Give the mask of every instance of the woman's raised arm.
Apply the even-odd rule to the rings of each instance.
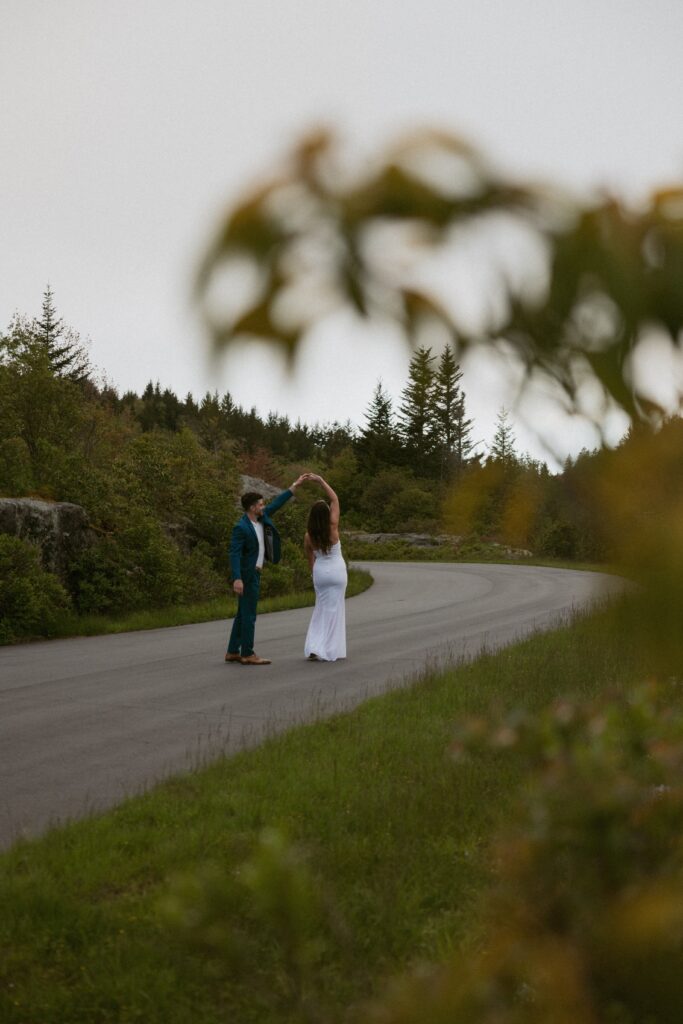
[[[323,487],[329,500],[330,506],[330,524],[335,527],[338,527],[340,518],[340,505],[338,497],[336,493],[330,485],[318,474],[310,474],[309,479],[316,481]]]

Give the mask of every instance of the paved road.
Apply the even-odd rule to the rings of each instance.
[[[483,646],[494,648],[553,623],[564,613],[620,588],[620,581],[598,574],[525,566],[410,563],[363,563],[375,576],[373,588],[347,602],[348,660],[332,664],[310,663],[303,659],[303,642],[311,609],[263,615],[257,624],[257,651],[274,659],[272,667],[249,667],[224,663],[225,621],[91,638],[79,638],[0,648],[0,847],[9,845],[17,836],[41,834],[51,823],[106,808],[172,774],[191,768],[214,756],[255,744],[267,734],[336,709],[350,707],[417,672],[429,660],[436,663],[476,654]]]

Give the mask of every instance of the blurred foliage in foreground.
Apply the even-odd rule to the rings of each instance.
[[[375,1024],[526,1024],[592,1022],[678,1021],[683,1000],[683,786],[683,716],[679,683],[658,686],[644,686],[633,694],[608,693],[591,704],[560,702],[540,716],[515,715],[495,721],[477,719],[460,724],[453,742],[452,756],[465,763],[473,750],[519,747],[536,773],[518,809],[516,823],[501,836],[496,849],[497,877],[488,899],[486,939],[479,953],[403,979],[365,1019]]]
[[[640,209],[629,209],[613,196],[585,204],[556,189],[519,184],[494,173],[476,151],[456,137],[436,132],[420,133],[352,173],[345,165],[330,135],[322,131],[302,141],[281,173],[246,197],[227,217],[207,254],[199,276],[198,291],[215,343],[219,348],[247,335],[267,338],[294,354],[303,335],[344,308],[366,319],[398,325],[415,344],[424,329],[436,325],[464,351],[474,345],[503,343],[525,369],[527,381],[543,375],[560,385],[568,407],[591,415],[598,425],[614,402],[632,418],[658,423],[672,403],[658,400],[637,377],[633,355],[654,330],[674,354],[683,321],[683,187],[659,191]],[[471,291],[481,292],[478,310],[458,299],[454,258],[467,262]],[[602,396],[590,409],[585,400],[589,391]]]
[[[294,356],[303,337],[345,309],[366,320],[398,326],[421,354],[426,340],[437,337],[453,348],[456,361],[475,346],[503,349],[522,367],[527,385],[544,381],[568,414],[586,416],[603,432],[611,414],[620,409],[631,421],[630,435],[613,458],[598,459],[582,473],[564,473],[574,506],[569,517],[553,509],[553,491],[538,473],[502,457],[452,479],[444,513],[446,527],[455,533],[492,532],[520,547],[533,535],[536,549],[578,557],[607,557],[651,588],[651,612],[639,626],[654,650],[679,646],[683,583],[683,448],[679,416],[683,391],[683,186],[659,190],[636,210],[610,196],[583,202],[555,188],[520,184],[492,170],[477,151],[450,134],[424,131],[353,171],[330,135],[322,130],[301,141],[280,173],[247,196],[222,223],[201,267],[197,289],[216,348],[250,336],[264,337]],[[602,541],[577,549],[571,535],[587,534],[583,518],[599,524]],[[479,292],[478,302],[466,301],[457,275],[465,270],[470,292]],[[392,495],[392,481],[383,479],[383,494]]]
[[[342,167],[330,137],[322,132],[297,147],[285,172],[240,203],[222,225],[200,271],[198,291],[217,348],[249,335],[267,338],[294,357],[303,336],[342,310],[399,327],[416,348],[437,335],[455,346],[456,360],[478,345],[501,349],[518,361],[525,385],[546,382],[567,412],[589,417],[602,433],[615,408],[629,416],[630,434],[616,452],[605,452],[575,478],[578,504],[588,510],[616,564],[642,585],[639,598],[625,604],[623,625],[640,647],[652,677],[634,692],[616,691],[589,705],[565,701],[530,720],[477,721],[460,725],[453,753],[462,764],[474,747],[516,747],[525,755],[532,775],[515,820],[498,845],[498,871],[488,901],[488,928],[477,954],[407,975],[362,1018],[377,1024],[534,1024],[544,1022],[678,1022],[683,1001],[683,704],[680,693],[683,676],[683,449],[680,414],[683,385],[680,370],[683,317],[683,187],[661,190],[635,210],[609,196],[585,204],[557,191],[513,183],[492,172],[476,152],[455,138],[437,133],[419,134],[355,176]],[[497,506],[509,531],[529,521],[539,503],[539,485],[532,473],[511,475],[501,459],[457,479],[446,502],[446,519],[452,530],[468,529],[507,479],[506,500]],[[465,315],[453,267],[468,259],[481,293],[480,309]]]

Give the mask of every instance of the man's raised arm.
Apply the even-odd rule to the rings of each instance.
[[[265,511],[267,514],[271,515],[284,505],[294,494],[298,486],[310,477],[310,473],[303,473],[287,489],[277,496],[266,506]]]

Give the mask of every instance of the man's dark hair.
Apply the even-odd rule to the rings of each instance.
[[[263,498],[263,495],[257,492],[247,492],[241,496],[241,504],[245,512],[253,505]]]

